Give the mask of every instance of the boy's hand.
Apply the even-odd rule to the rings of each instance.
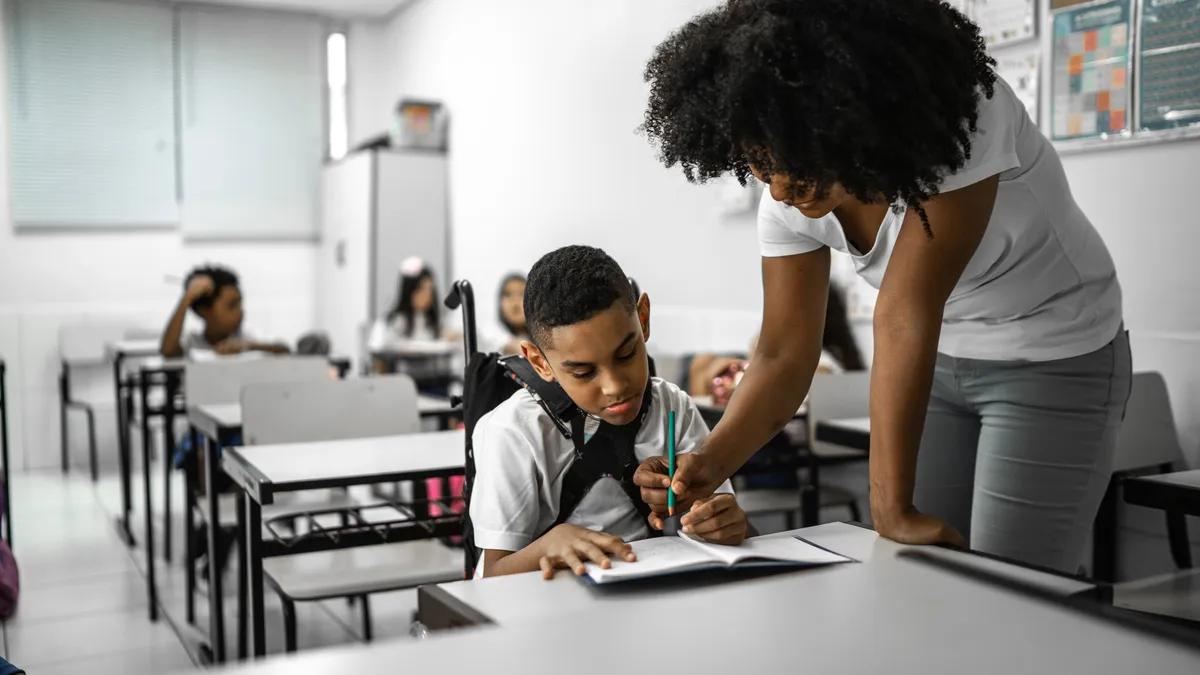
[[[233,355],[242,353],[250,349],[250,343],[244,340],[237,338],[227,338],[214,346],[214,353],[221,355]]]
[[[653,509],[647,521],[653,529],[662,530],[667,516],[667,490],[669,485],[676,495],[676,513],[686,511],[693,501],[711,496],[725,479],[718,477],[711,461],[700,451],[676,455],[676,474],[673,484],[668,477],[668,458],[659,456],[649,458],[640,465],[633,478],[634,483],[640,487],[642,500]]]
[[[734,546],[739,545],[745,538],[747,530],[747,522],[745,514],[732,494],[722,493],[708,498],[700,499],[694,502],[689,512],[681,518],[684,533],[695,535],[711,543]]]
[[[211,277],[204,275],[197,275],[192,278],[187,287],[185,294],[190,301],[194,301],[204,297],[212,293],[214,289],[214,283]]]
[[[588,560],[608,569],[611,564],[609,555],[615,555],[628,562],[636,561],[636,556],[629,545],[615,536],[564,523],[557,526],[544,535],[539,541],[542,553],[539,563],[544,580],[553,578],[555,569],[570,568],[578,577],[585,573],[584,561]]]

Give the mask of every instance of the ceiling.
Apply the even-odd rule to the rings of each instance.
[[[253,7],[266,7],[308,12],[347,18],[381,18],[413,0],[205,0],[206,2]],[[187,0],[173,0],[179,2]]]

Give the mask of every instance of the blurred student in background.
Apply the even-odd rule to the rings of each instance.
[[[367,339],[367,349],[375,355],[374,370],[378,373],[389,372],[396,363],[402,365],[401,371],[413,377],[422,393],[443,394],[444,384],[428,384],[442,380],[448,373],[447,357],[455,356],[446,343],[455,342],[461,339],[461,335],[455,331],[443,329],[438,291],[433,270],[418,258],[411,257],[401,263],[399,286],[395,302],[385,317],[375,322]],[[384,354],[390,354],[389,358],[379,358]]]
[[[485,344],[481,345],[481,351],[493,351],[503,355],[519,354],[521,342],[529,339],[524,313],[523,300],[526,283],[525,275],[518,273],[511,273],[505,277],[500,286],[499,298],[498,327],[485,334]]]
[[[161,354],[168,357],[179,357],[195,351],[210,351],[224,355],[236,354],[248,351],[260,351],[274,353],[286,353],[290,350],[286,345],[254,342],[242,332],[243,319],[242,296],[236,274],[229,269],[217,266],[201,266],[191,271],[184,282],[184,292],[176,307],[162,336]],[[203,330],[183,335],[183,326],[189,307],[205,322]]]

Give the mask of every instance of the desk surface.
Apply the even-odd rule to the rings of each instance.
[[[711,395],[703,396],[690,396],[696,406],[702,409],[707,409],[718,412],[724,412],[725,406],[716,403]],[[803,417],[807,415],[807,399],[797,411],[794,417]]]
[[[295,655],[235,669],[248,675],[290,675],[297,672],[373,673],[394,671],[397,663],[412,671],[440,672],[450,665],[455,672],[517,671],[532,675],[564,673],[607,675],[629,663],[635,672],[677,672],[689,675],[784,672],[851,673],[886,672],[893,675],[1048,673],[1200,673],[1200,651],[1119,627],[1105,621],[906,560],[893,558],[896,545],[854,533],[844,525],[809,532],[867,561],[677,592],[648,603],[635,593],[609,593],[590,589],[571,577],[544,583],[534,576],[527,584],[596,596],[589,611],[573,613],[568,620],[548,612],[515,625],[455,631],[425,640],[387,643]],[[512,596],[516,605],[547,604],[541,592],[536,596]]]
[[[568,575],[562,574],[547,583],[537,573],[440,584],[441,589],[502,626],[508,626],[544,616],[592,612],[614,603],[622,603],[626,611],[636,611],[640,605],[649,613],[653,606],[682,593],[676,590],[644,590],[633,596],[616,593],[597,593]],[[875,578],[886,576],[896,567],[908,567],[915,564],[895,558],[895,554],[905,547],[880,537],[872,530],[842,523],[833,523],[772,536],[799,535],[812,542],[862,562],[803,571],[789,577],[786,584],[804,590],[811,586],[823,587],[833,584],[849,593],[856,593],[852,586],[865,568]],[[1091,585],[1080,581],[1017,567],[982,557],[940,549],[930,549],[930,553],[962,561],[977,568],[1033,584],[1060,595],[1067,595],[1092,589]],[[681,591],[689,596],[721,592],[725,585],[698,589],[689,588]]]
[[[346,440],[248,446],[229,448],[222,454],[222,466],[232,479],[253,495],[258,492],[258,485],[270,483],[273,493],[363,483],[374,477],[401,474],[420,475],[463,468],[465,453],[465,431],[448,431]]]
[[[124,357],[134,357],[155,356],[160,354],[161,346],[159,340],[147,339],[140,340],[124,340],[106,344],[105,352],[109,359],[113,361],[118,354]]]
[[[870,417],[863,417],[861,418],[826,419],[818,421],[817,425],[829,426],[855,432],[865,433],[870,434]]]
[[[222,429],[227,430],[239,429],[242,425],[242,408],[240,403],[231,403],[227,404],[213,404],[193,406],[189,407],[189,420],[195,427],[206,435],[215,438]],[[447,399],[422,395],[418,395],[417,405],[419,414],[425,416],[447,414],[456,410]]]

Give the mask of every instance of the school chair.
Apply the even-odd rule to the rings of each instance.
[[[869,417],[869,395],[870,373],[865,371],[836,374],[819,373],[815,375],[809,392],[807,417],[811,459],[809,469],[811,485],[820,508],[843,506],[848,509],[853,520],[861,522],[862,516],[855,491],[834,485],[822,485],[820,474],[821,468],[863,462],[867,460],[869,454],[857,449],[817,440],[815,434],[816,425],[823,420]],[[864,482],[863,493],[865,497],[867,487]]]
[[[239,402],[244,386],[264,382],[299,382],[330,379],[327,359],[320,356],[281,356],[277,357],[229,358],[190,362],[185,367],[184,396],[188,406],[229,404]],[[189,624],[194,622],[194,598],[196,585],[195,564],[196,553],[193,538],[198,512],[206,519],[209,511],[199,507],[200,488],[215,489],[203,483],[204,468],[200,463],[204,451],[198,432],[192,439],[192,452],[184,457],[185,507],[185,534],[186,614]],[[166,479],[164,489],[164,547],[166,560],[170,561],[171,539],[171,471],[174,463],[168,460],[164,464]],[[232,530],[236,523],[235,495],[219,495],[222,522],[215,524],[215,528]],[[209,565],[216,565],[217,551],[209,551]]]
[[[60,435],[61,469],[64,474],[69,472],[70,454],[69,411],[74,410],[83,412],[86,418],[88,434],[88,459],[91,478],[94,483],[98,478],[98,465],[94,402],[76,398],[72,390],[71,369],[96,369],[106,366],[106,345],[127,338],[133,328],[129,324],[118,322],[87,322],[62,326],[59,331],[60,372],[58,384],[60,404]]]
[[[1157,372],[1134,373],[1124,421],[1119,433],[1110,482],[1095,522],[1093,536],[1093,578],[1113,583],[1117,579],[1116,558],[1119,525],[1117,516],[1118,494],[1124,481],[1133,476],[1169,472],[1186,468],[1176,429],[1168,391],[1162,375]],[[1169,545],[1176,566],[1183,569],[1191,566],[1190,546],[1185,515],[1168,511],[1165,516]]]
[[[421,431],[415,382],[406,375],[387,375],[353,380],[294,383],[268,383],[247,386],[242,392],[243,434],[246,445],[326,441],[417,433]],[[263,561],[264,578],[282,600],[287,652],[296,651],[296,626],[295,603],[342,597],[357,598],[361,607],[364,641],[372,640],[369,595],[462,579],[462,552],[434,540],[420,540],[270,557]],[[362,510],[383,508],[402,521],[415,517],[396,504],[379,506],[367,504],[349,506],[350,518],[360,523],[365,517]],[[277,536],[272,524],[295,517],[293,513],[281,518],[264,512],[263,521],[271,536]],[[314,509],[302,519],[311,523],[315,513],[330,514],[334,509]],[[316,530],[305,535],[336,537],[336,526],[331,534]]]

